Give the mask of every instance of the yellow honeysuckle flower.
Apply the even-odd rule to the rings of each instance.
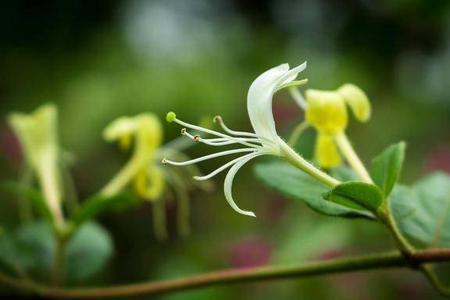
[[[369,120],[371,112],[370,103],[365,93],[359,88],[352,84],[345,84],[334,91],[326,91],[309,89],[305,92],[306,100],[305,116],[306,122],[314,127],[318,133],[318,137],[316,141],[315,157],[320,166],[326,168],[330,168],[338,166],[341,162],[341,158],[335,143],[335,138],[344,132],[348,124],[347,104],[350,107],[356,119],[361,122],[365,122]]]
[[[154,114],[146,113],[132,117],[122,117],[117,119],[105,128],[103,134],[106,141],[117,141],[121,147],[126,150],[134,146],[132,157],[128,162],[106,186],[102,189],[101,193],[106,196],[112,196],[120,192],[129,185],[139,197],[152,201],[153,223],[156,237],[160,240],[165,240],[168,236],[166,221],[165,203],[174,192],[177,203],[177,223],[178,231],[181,236],[186,236],[190,233],[189,218],[189,198],[188,193],[193,181],[190,176],[199,175],[198,169],[194,167],[187,169],[185,173],[169,168],[162,168],[161,159],[167,154],[183,159],[188,159],[180,150],[191,145],[183,140],[178,139],[162,146],[163,133],[160,121]],[[210,185],[202,185],[201,188],[207,189]]]
[[[58,163],[60,152],[57,132],[58,122],[57,118],[58,114],[56,107],[51,104],[47,104],[38,108],[33,112],[29,114],[19,113],[14,113],[10,114],[8,121],[19,140],[26,160],[36,174],[49,208],[52,213],[56,223],[60,225],[63,223],[63,216],[60,205],[62,194],[60,183],[60,175]]]
[[[121,147],[126,150],[130,148],[133,140],[134,144],[133,155],[129,162],[115,178],[103,189],[102,193],[106,195],[112,195],[117,193],[131,182],[136,193],[143,198],[149,200],[156,200],[162,195],[165,185],[164,174],[155,163],[155,157],[161,145],[163,133],[160,121],[154,114],[149,113],[145,113],[132,117],[121,117],[115,120],[105,128],[103,135],[106,140],[111,142],[118,141]]]
[[[151,165],[137,174],[133,182],[133,187],[136,193],[140,196],[145,199],[149,199],[151,200],[159,198],[163,192],[165,185],[165,180],[163,171],[159,167]]]

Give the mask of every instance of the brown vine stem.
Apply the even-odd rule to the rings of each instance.
[[[416,269],[422,263],[450,261],[450,249],[431,249],[414,252],[408,259],[399,251],[386,252],[355,257],[343,258],[291,266],[272,266],[241,269],[233,269],[208,273],[177,279],[161,281],[139,283],[109,287],[69,288],[50,287],[26,280],[18,279],[0,273],[0,282],[22,292],[27,292],[50,298],[69,298],[74,299],[91,298],[108,298],[156,294],[166,293],[221,284],[265,280],[296,278],[328,274],[391,268],[407,268]]]

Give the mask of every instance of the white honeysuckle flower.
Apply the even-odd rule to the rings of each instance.
[[[169,112],[166,118],[168,122],[175,122],[184,127],[180,133],[195,141],[212,146],[220,146],[238,144],[246,147],[218,152],[187,161],[177,162],[164,158],[163,163],[179,166],[188,165],[218,157],[237,154],[243,155],[228,162],[207,175],[194,177],[197,181],[209,179],[230,167],[224,182],[224,190],[225,198],[233,209],[241,214],[256,217],[252,211],[243,210],[236,205],[232,195],[232,185],[235,175],[242,166],[254,158],[263,155],[271,155],[284,157],[288,161],[309,174],[326,183],[333,186],[337,184],[336,180],[318,170],[289,147],[277,133],[272,111],[272,100],[275,93],[281,89],[291,86],[303,85],[307,80],[294,81],[298,74],[306,68],[306,62],[290,70],[289,64],[283,64],[268,70],[255,79],[249,89],[247,99],[247,109],[254,133],[232,130],[227,127],[220,116],[214,117],[214,122],[219,124],[223,130],[223,133],[187,123],[178,119],[174,112]],[[215,138],[204,138],[198,135],[189,134],[188,129],[212,135]]]

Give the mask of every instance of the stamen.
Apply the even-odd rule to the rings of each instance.
[[[239,143],[239,142],[231,140],[227,141],[217,142],[212,142],[204,139],[200,139],[200,143],[201,142],[208,145],[215,146],[221,146],[234,144]],[[246,143],[246,145],[252,145],[252,147],[257,148],[262,146],[257,144],[252,144]]]
[[[255,155],[254,153],[250,153],[232,160],[223,165],[210,173],[206,175],[200,176],[194,176],[193,178],[196,180],[200,181],[207,180],[213,177],[233,165],[240,160],[248,157],[251,156]]]
[[[219,124],[225,132],[227,132],[231,134],[244,136],[253,137],[260,140],[259,143],[262,139],[265,143],[269,143],[273,145],[274,145],[273,141],[270,140],[264,137],[261,137],[257,135],[254,133],[239,131],[232,130],[228,127],[225,124],[221,116],[220,117],[219,115],[214,117],[213,121],[216,123],[218,122]]]
[[[178,166],[188,165],[203,161],[222,156],[239,153],[248,152],[257,152],[257,149],[251,148],[238,148],[240,149],[236,149],[219,152],[204,156],[194,159],[182,162],[178,162],[169,160],[165,158],[162,159],[162,163],[165,164],[169,164],[173,165]]]
[[[195,135],[195,136],[191,134],[188,132],[187,132],[186,128],[183,128],[182,131],[182,135],[189,137],[191,139],[196,142],[200,142],[201,141],[201,137],[199,135]]]
[[[255,145],[246,142],[240,141],[234,137],[225,134],[212,130],[198,126],[187,123],[176,118],[174,118],[173,121],[182,126],[198,131],[221,137],[229,140],[233,140],[240,144],[250,147],[255,147]]]
[[[289,88],[290,93],[292,97],[297,104],[302,110],[306,110],[307,106],[307,102],[297,88]]]
[[[204,139],[197,135],[194,136],[185,130],[181,133],[196,142],[200,142],[208,145],[215,146],[221,146],[239,143],[240,142],[246,142],[246,145],[254,147],[254,148],[261,147],[260,142],[261,141],[256,138],[233,138],[233,140],[231,140],[224,138],[216,138]],[[257,143],[255,144],[249,144],[251,143]]]
[[[231,140],[223,138],[201,138],[201,141],[206,141],[215,143],[219,142],[223,142],[228,141],[226,142],[231,142],[235,143],[237,141],[242,141],[249,142],[260,143],[260,140],[257,138],[241,138],[237,137],[239,138],[233,138],[233,140]]]
[[[252,137],[256,137],[258,136],[254,133],[239,131],[232,130],[226,126],[221,116],[218,115],[213,118],[213,122],[219,124],[225,132],[226,132],[233,135],[248,136]]]

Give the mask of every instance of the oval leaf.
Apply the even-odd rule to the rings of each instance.
[[[67,258],[67,279],[71,281],[76,281],[88,278],[101,270],[111,256],[113,251],[113,247],[111,238],[108,232],[99,225],[93,222],[88,222],[83,224],[72,238],[67,247],[66,260]]]
[[[324,195],[324,198],[330,201],[344,205],[350,207],[357,209],[367,209],[375,213],[383,201],[383,196],[381,190],[377,186],[370,184],[357,181],[352,181],[343,183],[337,186],[329,192]]]
[[[439,172],[428,176],[419,181],[410,188],[404,187],[396,188],[392,194],[390,204],[392,213],[403,235],[417,248],[450,247],[450,207],[450,176],[444,173]]]

